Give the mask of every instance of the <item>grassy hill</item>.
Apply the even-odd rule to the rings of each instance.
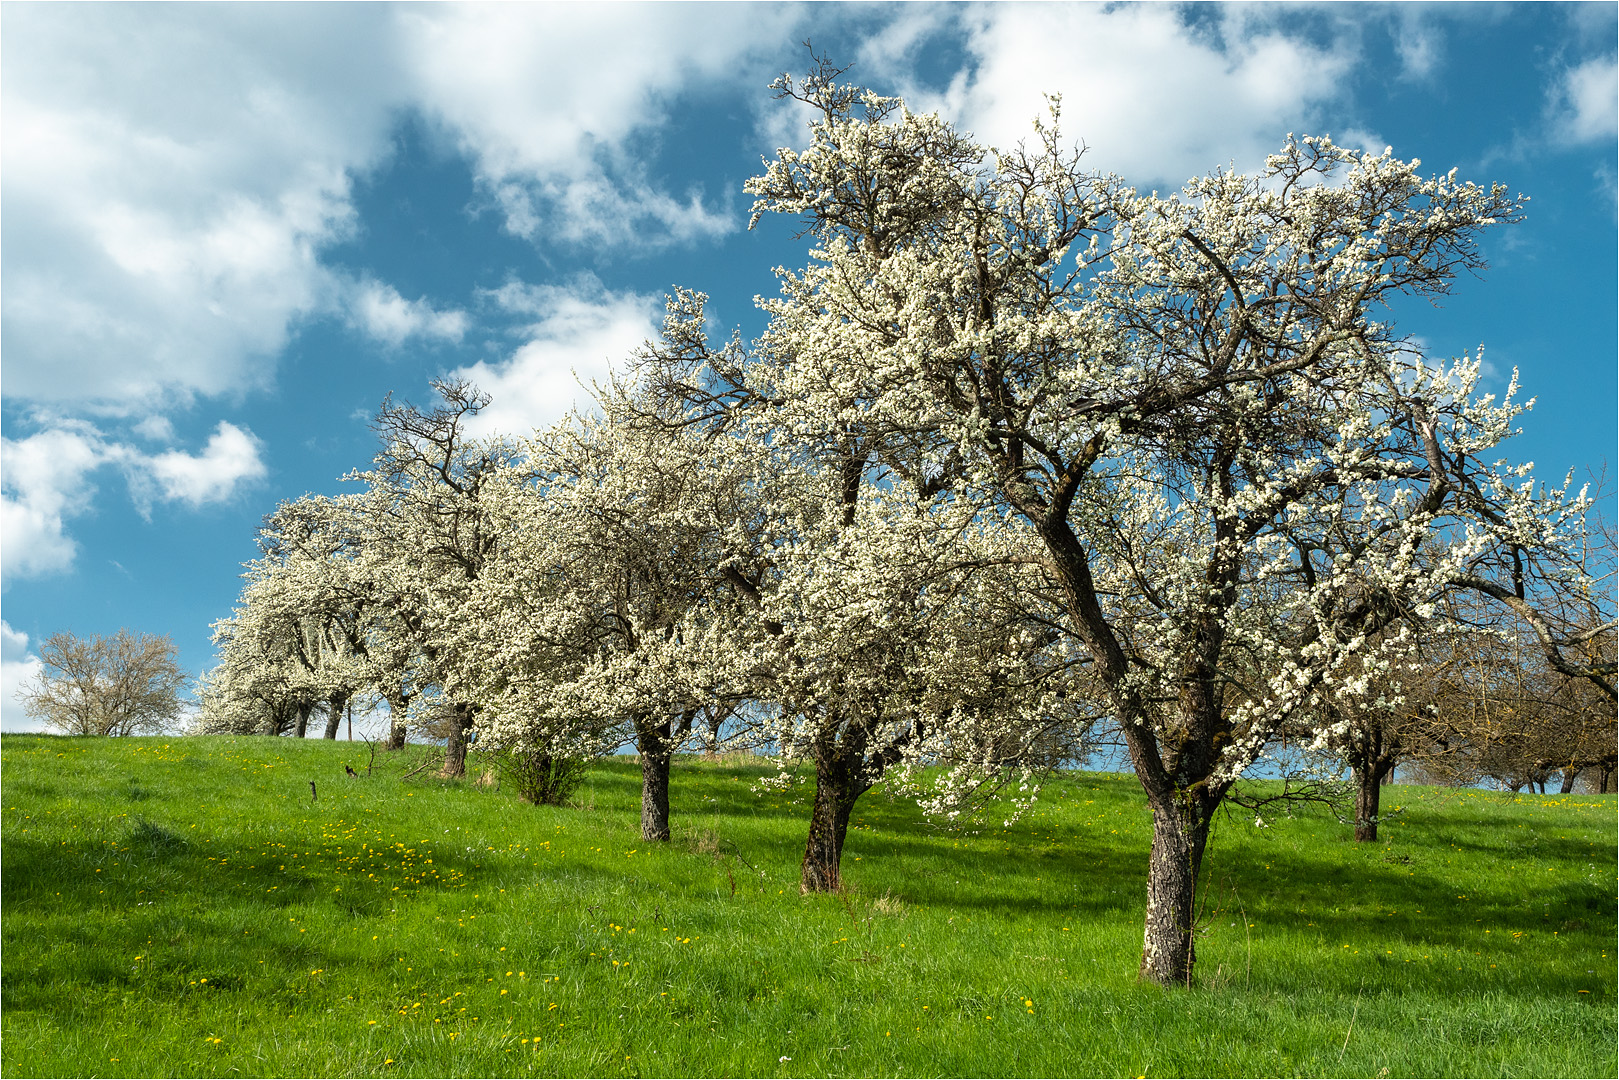
[[[506,792],[404,775],[419,756],[379,754],[371,776],[364,745],[247,738],[92,740],[9,735],[0,740],[0,928],[4,931],[0,1063],[6,1076],[415,1075],[1615,1075],[1615,802],[1612,796],[1529,796],[1398,786],[1384,800],[1397,810],[1378,845],[1354,845],[1348,829],[1319,810],[1261,828],[1238,810],[1217,824],[1206,866],[1197,987],[1169,992],[1137,981],[1150,820],[1133,777],[1075,773],[1047,786],[1035,811],[1009,830],[997,819],[971,834],[931,829],[911,805],[874,791],[858,805],[845,857],[848,894],[801,898],[796,887],[811,788],[755,794],[762,767],[743,761],[677,762],[672,790],[676,840],[660,847],[638,840],[638,769],[623,760],[597,765],[569,808],[532,808]]]

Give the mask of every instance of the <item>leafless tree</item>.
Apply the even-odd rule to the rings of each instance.
[[[36,678],[18,695],[27,712],[57,730],[70,735],[129,735],[160,732],[177,718],[180,708],[179,693],[188,678],[177,664],[177,648],[167,635],[134,634],[122,628],[114,636],[81,638],[69,632],[55,633],[44,641],[40,653],[42,667]]]

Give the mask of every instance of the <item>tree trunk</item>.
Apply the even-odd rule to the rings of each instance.
[[[346,693],[333,694],[327,703],[329,712],[323,738],[335,741],[341,724],[348,697]]]
[[[301,739],[306,738],[308,724],[312,711],[312,704],[305,702],[300,702],[296,707],[295,737]]]
[[[801,893],[835,892],[841,889],[841,854],[853,805],[865,789],[851,765],[858,765],[860,758],[851,763],[847,754],[839,754],[835,750],[816,760],[816,789],[808,838],[801,870]]]
[[[1560,794],[1566,795],[1573,792],[1574,786],[1580,770],[1576,767],[1571,766],[1562,770],[1562,777],[1560,789]]]
[[[395,751],[404,749],[408,728],[408,695],[401,693],[387,696],[390,713],[390,729],[386,744],[386,750]]]
[[[636,724],[637,732],[637,748],[640,756],[642,777],[641,830],[642,839],[648,841],[669,841],[671,834],[669,820],[669,785],[672,755],[671,750],[671,720],[655,725],[647,721],[638,719]]]
[[[468,744],[468,733],[472,726],[472,707],[464,703],[457,703],[452,707],[453,713],[449,736],[447,740],[445,764],[440,774],[445,777],[464,777],[466,772],[466,759]]]
[[[1195,960],[1194,930],[1196,889],[1213,813],[1195,798],[1182,796],[1153,802],[1154,833],[1149,865],[1148,896],[1140,977],[1164,985],[1186,986],[1190,983]]]
[[[1380,808],[1381,788],[1385,778],[1392,770],[1392,765],[1375,763],[1351,766],[1356,783],[1355,822],[1355,838],[1357,842],[1375,842],[1377,838],[1378,817]]]

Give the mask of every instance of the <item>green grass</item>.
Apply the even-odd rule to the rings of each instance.
[[[651,846],[638,839],[638,770],[623,760],[595,767],[571,808],[535,808],[470,784],[402,779],[408,750],[357,781],[344,778],[343,763],[365,770],[360,744],[240,738],[91,740],[8,735],[2,740],[3,960],[0,1066],[6,1075],[1324,1075],[1615,1076],[1615,800],[1598,796],[1523,796],[1397,786],[1384,799],[1399,810],[1378,845],[1354,845],[1346,828],[1318,811],[1261,829],[1236,811],[1217,826],[1207,862],[1197,987],[1168,991],[1136,982],[1150,823],[1133,777],[1076,773],[1047,786],[1035,811],[1013,828],[956,835],[927,828],[912,805],[873,791],[858,806],[844,861],[849,895],[800,898],[796,887],[810,788],[758,796],[750,786],[765,770],[745,762],[676,763],[673,843]]]

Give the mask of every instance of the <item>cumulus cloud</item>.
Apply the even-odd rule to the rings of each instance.
[[[1552,89],[1549,104],[1553,131],[1557,139],[1566,144],[1586,144],[1614,139],[1619,133],[1619,69],[1613,56],[1590,59],[1566,69]]]
[[[351,230],[350,176],[385,155],[396,79],[375,78],[389,53],[385,21],[373,9],[308,8],[295,19],[271,8],[93,8],[40,6],[8,11],[3,48],[4,139],[3,297],[4,377],[7,396],[120,414],[194,396],[238,393],[267,383],[293,320],[326,305],[330,281],[318,258],[321,247]]]
[[[172,421],[167,417],[160,414],[154,414],[144,418],[133,426],[132,430],[137,434],[149,440],[164,443],[171,443],[175,441],[176,435]]]
[[[731,213],[698,190],[667,190],[646,171],[646,151],[681,94],[694,84],[761,84],[764,60],[790,42],[795,10],[737,5],[704,9],[550,5],[105,7],[27,5],[8,11],[0,62],[4,98],[3,361],[7,396],[107,414],[138,414],[191,398],[241,394],[270,384],[278,356],[301,319],[335,314],[390,344],[415,336],[456,341],[467,318],[372,283],[358,290],[322,262],[323,251],[356,230],[352,180],[386,163],[399,116],[413,111],[430,118],[467,157],[485,195],[515,233],[541,244],[676,243],[718,235],[737,227]]]
[[[0,438],[0,572],[5,578],[38,576],[67,569],[75,557],[77,545],[64,531],[65,519],[85,511],[95,490],[88,476],[107,459],[105,444],[94,428],[83,424],[48,430],[18,441]]]
[[[250,432],[221,421],[200,455],[172,449],[150,455],[131,443],[110,439],[88,422],[67,420],[20,440],[0,439],[0,573],[5,581],[66,571],[72,566],[78,547],[65,528],[68,520],[89,511],[96,489],[90,477],[105,466],[121,470],[137,507],[146,514],[157,499],[198,507],[230,498],[244,484],[265,476],[260,443]],[[149,418],[139,426],[146,435],[163,427]]]
[[[528,239],[647,244],[687,241],[721,234],[737,227],[730,215],[707,204],[699,192],[671,194],[649,179],[641,163],[641,141],[669,114],[672,99],[693,84],[718,81],[760,83],[763,60],[789,41],[799,12],[780,6],[723,5],[694,9],[665,5],[445,5],[409,9],[399,16],[407,63],[420,107],[446,129],[473,163],[478,180],[502,211],[509,230]]]
[[[40,659],[28,651],[28,634],[13,630],[5,620],[0,620],[0,730],[11,732],[42,731],[45,725],[29,716],[15,696],[23,684],[36,676],[41,666]]]
[[[506,311],[533,319],[522,333],[527,339],[508,359],[495,363],[481,362],[454,372],[454,376],[467,379],[492,396],[492,405],[477,417],[471,429],[474,434],[523,434],[556,421],[577,403],[587,400],[589,383],[606,379],[612,368],[658,332],[663,309],[660,299],[631,292],[611,292],[591,277],[565,287],[510,282],[492,296]]]
[[[458,343],[469,328],[470,320],[466,312],[456,309],[438,310],[425,297],[407,301],[393,286],[371,279],[362,279],[350,287],[346,305],[348,324],[394,349],[409,339],[418,338]]]
[[[165,498],[195,507],[228,499],[242,483],[262,478],[267,471],[260,457],[260,443],[252,434],[227,422],[220,422],[201,454],[192,455],[172,450],[139,462],[134,466],[149,471]]]
[[[906,78],[911,52],[930,28],[921,14],[914,16],[922,33],[896,32],[868,54],[873,62],[886,65],[913,107],[940,110],[989,143],[1006,149],[1032,136],[1031,120],[1045,112],[1045,93],[1061,94],[1064,133],[1090,147],[1090,163],[1139,183],[1178,186],[1185,178],[1235,162],[1239,168],[1256,168],[1290,131],[1309,130],[1324,104],[1337,98],[1358,52],[1358,35],[1348,34],[1324,46],[1272,19],[1266,7],[1239,6],[1223,9],[1218,25],[1198,27],[1188,23],[1178,5],[1034,5],[992,4],[960,9],[959,19],[971,65],[940,91],[919,86]]]
[[[459,343],[472,328],[468,313],[423,297],[410,299],[366,270],[337,270],[324,261],[332,245],[358,234],[353,181],[386,165],[400,117],[419,113],[465,155],[484,197],[513,232],[538,244],[660,244],[696,241],[737,227],[729,206],[698,190],[675,190],[648,171],[658,132],[693,86],[758,88],[802,13],[785,7],[726,5],[702,10],[616,6],[24,6],[8,11],[0,51],[4,215],[0,219],[0,362],[7,399],[50,413],[45,432],[7,443],[3,515],[6,577],[69,569],[76,547],[64,523],[89,511],[97,469],[119,469],[142,510],[163,499],[192,507],[223,498],[265,472],[251,434],[223,422],[200,454],[177,451],[165,413],[203,398],[235,398],[273,385],[279,355],[304,320],[333,317],[392,348],[414,341]],[[564,290],[547,299],[532,343],[506,362],[477,369],[503,398],[495,417],[553,416],[574,399],[569,367],[591,376],[645,333],[643,317],[610,297],[598,319]],[[148,449],[104,433],[121,429]]]

